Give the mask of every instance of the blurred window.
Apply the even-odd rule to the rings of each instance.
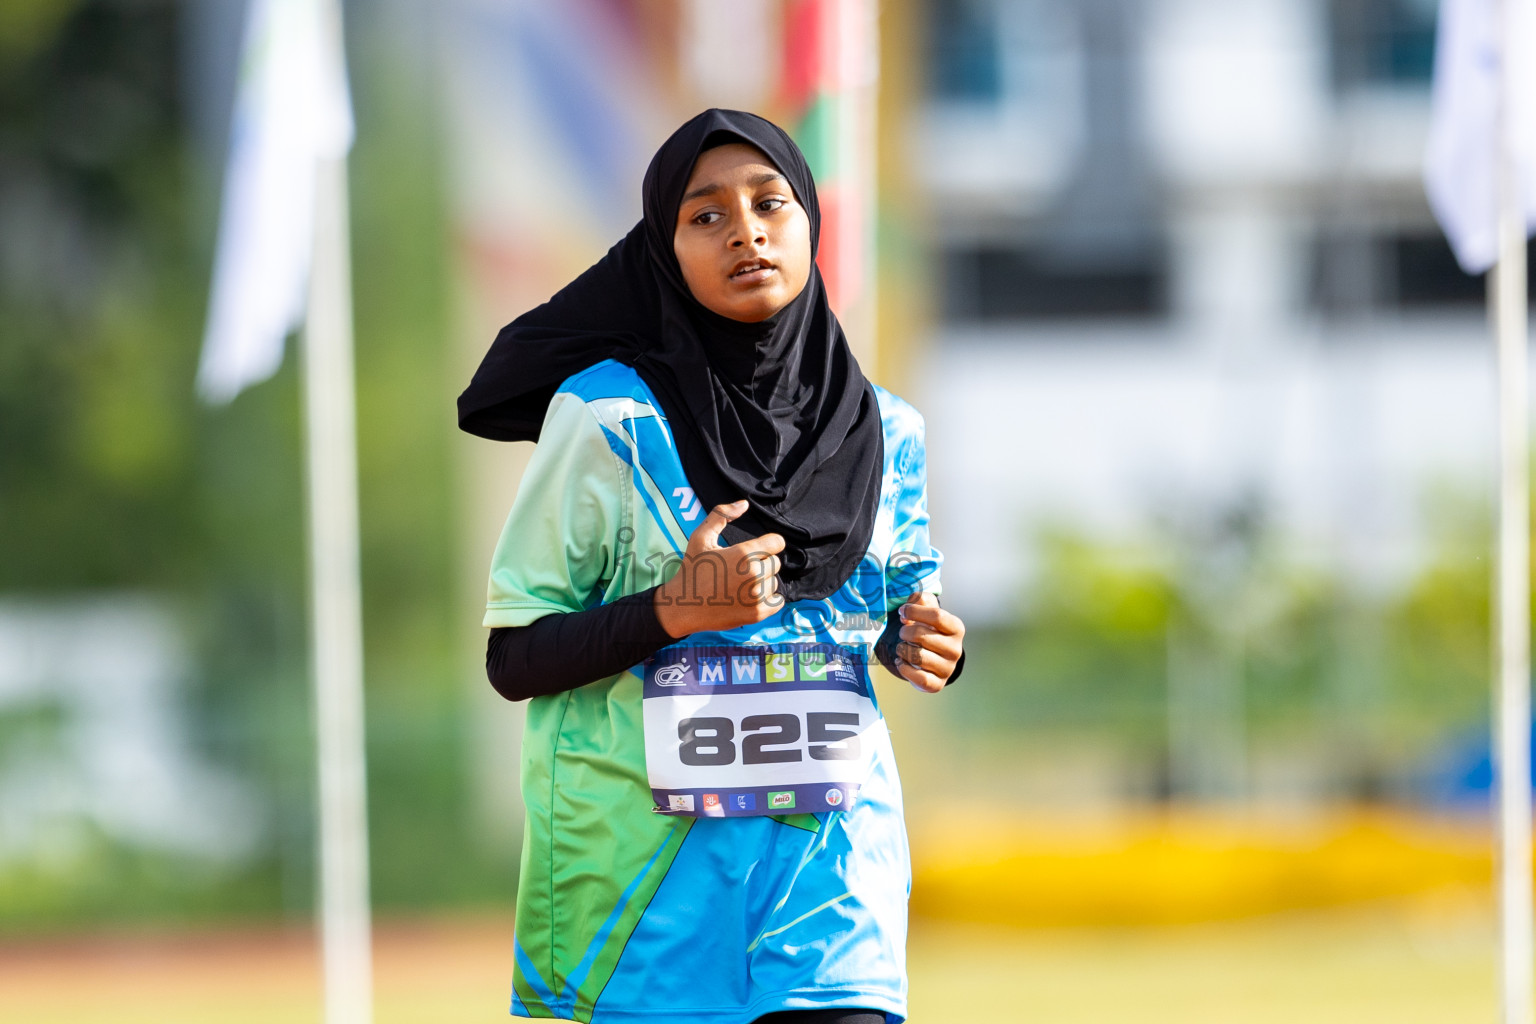
[[[1335,88],[1343,91],[1364,86],[1428,86],[1432,73],[1436,16],[1436,0],[1332,0],[1330,7],[1332,46],[1332,72]]]
[[[1444,238],[1437,232],[1392,234],[1355,234],[1320,238],[1314,253],[1313,298],[1319,308],[1333,315],[1397,309],[1420,309],[1451,306],[1480,306],[1486,302],[1486,276],[1463,273]],[[1536,241],[1528,246],[1528,265],[1536,288]]]
[[[1167,312],[1165,260],[1153,258],[1135,263],[1096,266],[1068,260],[1042,248],[1011,248],[983,245],[950,247],[942,256],[944,317],[951,322],[1001,322],[1045,318],[1161,316]]]
[[[945,221],[945,241],[940,245],[942,308],[949,322],[1003,322],[1042,318],[1154,316],[1167,313],[1165,230],[1157,181],[1151,170],[1139,91],[1139,0],[927,0],[934,134],[931,181],[940,199],[959,198]]]
[[[929,62],[932,94],[940,99],[966,102],[999,103],[1003,95],[1003,57],[999,30],[997,5],[991,0],[931,0],[928,9],[929,29],[927,36],[930,47]]]

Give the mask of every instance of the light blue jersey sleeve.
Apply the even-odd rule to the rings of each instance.
[[[614,573],[621,544],[628,484],[600,426],[580,396],[561,391],[553,399],[493,557],[488,588],[487,611],[482,624],[488,627],[524,626],[550,614],[580,611],[599,603]]]
[[[920,591],[937,595],[941,593],[942,553],[930,543],[927,501],[925,428],[922,416],[909,403],[890,395],[891,400],[883,414],[886,443],[892,447],[898,481],[896,488],[891,553],[886,566],[887,612],[895,608]]]

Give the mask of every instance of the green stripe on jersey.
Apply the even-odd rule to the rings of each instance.
[[[520,875],[517,938],[558,1007],[548,1007],[518,968],[514,972],[515,989],[533,1014],[536,1005],[574,1012],[576,1020],[589,1021],[593,1005],[610,978],[625,945],[671,865],[694,819],[654,814],[647,794],[638,678],[628,674],[530,702],[524,735],[523,788],[528,815]]]

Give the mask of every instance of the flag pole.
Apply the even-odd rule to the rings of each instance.
[[[1518,0],[1501,0],[1502,44],[1498,118],[1498,261],[1489,279],[1498,357],[1500,462],[1498,560],[1498,619],[1499,679],[1497,707],[1501,964],[1500,979],[1503,1024],[1533,1024],[1533,935],[1531,763],[1529,502],[1528,479],[1529,412],[1528,395],[1526,229],[1515,141],[1518,61],[1528,55],[1512,53]]]
[[[363,698],[359,541],[347,164],[345,152],[318,161],[315,201],[315,240],[303,350],[306,421],[314,697],[318,747],[320,923],[323,967],[325,1024],[371,1024],[372,980]],[[317,0],[322,6],[325,45],[332,48],[340,67],[341,25],[338,0]]]

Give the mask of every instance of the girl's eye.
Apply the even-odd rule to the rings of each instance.
[[[779,208],[785,205],[785,200],[777,198],[772,198],[763,200],[758,204],[759,208],[766,212],[770,212]]]
[[[713,223],[723,215],[717,211],[706,211],[697,215],[694,219],[695,223],[703,225],[708,225]]]

